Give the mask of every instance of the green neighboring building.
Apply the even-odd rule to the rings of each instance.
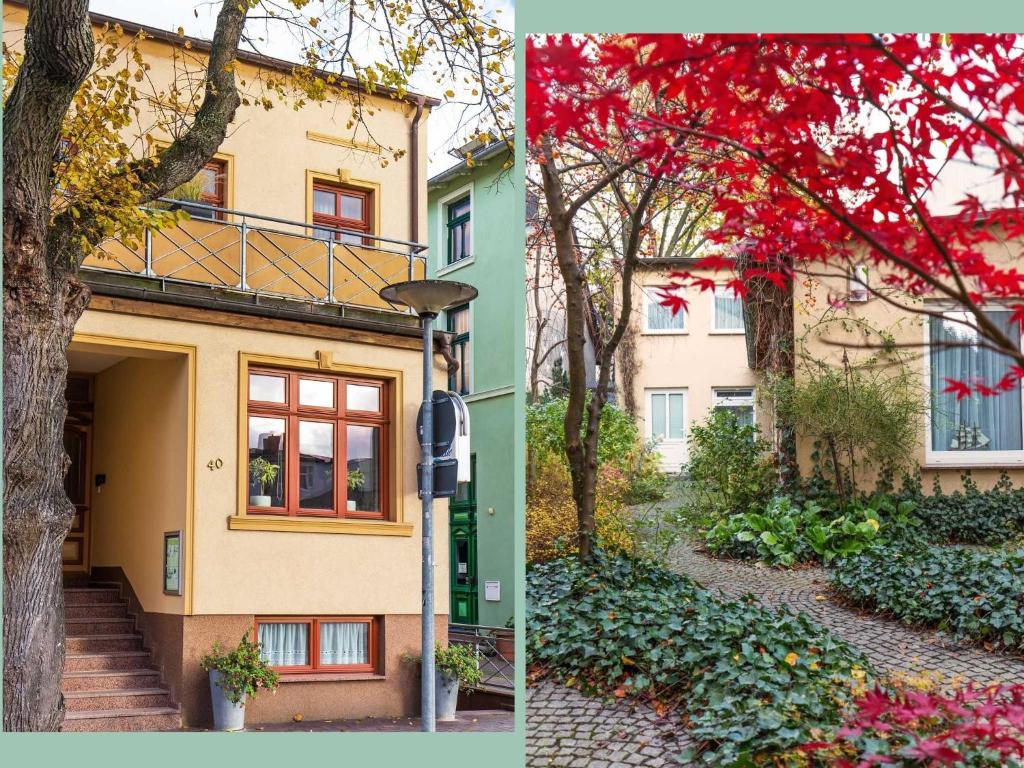
[[[515,323],[523,291],[512,289],[523,284],[523,260],[514,233],[524,225],[516,219],[515,189],[504,166],[512,155],[503,141],[472,149],[472,164],[464,161],[428,180],[429,244],[428,277],[460,281],[477,287],[480,296],[469,305],[451,310],[438,320],[453,334],[452,349],[461,367],[448,383],[449,390],[459,392],[469,405],[474,481],[450,505],[450,558],[451,622],[503,627],[513,615],[515,594],[516,488],[522,474],[515,448],[517,383],[516,344],[520,342]]]

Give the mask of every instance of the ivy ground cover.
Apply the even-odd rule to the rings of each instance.
[[[1017,653],[1024,652],[1024,551],[980,551],[958,546],[943,547],[894,545],[872,548],[856,555],[834,561],[831,582],[839,594],[854,604],[896,617],[906,624],[942,628],[958,638],[967,638],[1001,647]]]
[[[678,709],[694,736],[707,746],[696,759],[708,765],[767,764],[773,757],[834,732],[871,676],[865,657],[808,619],[780,609],[768,609],[753,600],[722,601],[687,578],[645,562],[603,554],[585,565],[572,558],[560,558],[531,568],[527,577],[527,653],[535,669],[589,693],[646,699],[662,714]]]

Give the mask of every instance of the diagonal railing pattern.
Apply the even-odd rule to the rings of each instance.
[[[419,243],[249,213],[191,202],[183,203],[167,199],[159,201],[164,206],[186,206],[192,217],[173,227],[146,232],[142,243],[135,248],[116,238],[107,239],[83,262],[86,269],[159,278],[162,284],[174,283],[209,286],[261,295],[406,313],[411,310],[382,300],[377,293],[389,283],[426,277],[426,246]]]
[[[480,687],[485,690],[510,694],[514,692],[515,682],[514,629],[478,625],[450,624],[448,630],[449,643],[466,644],[474,649],[481,673]]]

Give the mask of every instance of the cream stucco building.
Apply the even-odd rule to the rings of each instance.
[[[65,485],[78,511],[64,550],[68,633],[64,681],[68,730],[138,730],[210,725],[210,693],[199,659],[217,642],[233,647],[245,633],[260,640],[265,658],[281,673],[281,686],[248,705],[248,723],[281,721],[300,711],[306,719],[414,715],[419,697],[418,668],[401,657],[420,650],[420,518],[415,481],[422,347],[417,318],[376,296],[384,284],[425,275],[426,209],[425,123],[436,100],[415,95],[363,94],[372,131],[348,124],[354,85],[343,83],[324,104],[240,108],[216,157],[201,174],[202,195],[180,203],[193,217],[177,227],[151,232],[136,246],[108,240],[81,271],[93,294],[69,349],[69,414],[64,439],[73,463]],[[184,44],[200,60],[207,43],[150,28],[141,46],[154,82],[170,82]],[[448,610],[447,513],[441,501],[435,531],[437,634],[444,640]],[[237,75],[251,85],[261,73],[286,73],[291,64],[242,54]],[[4,3],[5,40],[17,47],[27,18],[24,5]],[[444,380],[446,334],[438,334],[435,378]],[[150,98],[139,104],[144,120],[168,106]],[[119,21],[127,36],[140,27]]]

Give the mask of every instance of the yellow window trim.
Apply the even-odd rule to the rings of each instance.
[[[225,208],[231,210],[235,210],[234,193],[235,155],[218,151],[210,158],[225,162]],[[166,148],[170,146],[170,142],[160,139],[155,139],[150,146],[150,156],[154,157]]]
[[[384,369],[336,361],[331,351],[318,351],[314,358],[294,358],[239,352],[238,402],[238,485],[237,514],[228,517],[228,528],[232,530],[263,530],[408,536],[412,535],[412,524],[405,522],[404,513],[403,441],[404,425],[402,419],[403,387],[403,371],[398,369]],[[247,514],[247,477],[248,455],[247,398],[248,370],[251,365],[262,366],[275,366],[296,370],[321,371],[382,379],[391,381],[393,392],[390,408],[391,434],[390,455],[394,464],[390,473],[390,485],[393,513],[393,520],[323,519],[290,518]]]
[[[313,187],[315,182],[324,182],[330,184],[347,186],[372,193],[373,210],[370,235],[381,235],[381,220],[380,216],[381,204],[381,184],[372,181],[352,178],[349,172],[345,169],[341,169],[337,172],[329,172],[315,171],[306,169],[306,206],[305,221],[309,224],[313,224]]]
[[[74,333],[72,343],[77,343],[168,352],[185,355],[188,375],[187,427],[186,444],[186,503],[184,533],[185,566],[184,575],[184,615],[192,615],[194,599],[194,561],[195,503],[196,419],[196,362],[197,350],[194,346],[82,333]],[[93,538],[91,529],[89,539],[91,545]],[[90,514],[90,527],[93,518]]]
[[[307,131],[306,136],[307,140],[319,142],[361,151],[372,154],[380,155],[383,149],[378,145],[347,138],[330,135],[314,131]]]

